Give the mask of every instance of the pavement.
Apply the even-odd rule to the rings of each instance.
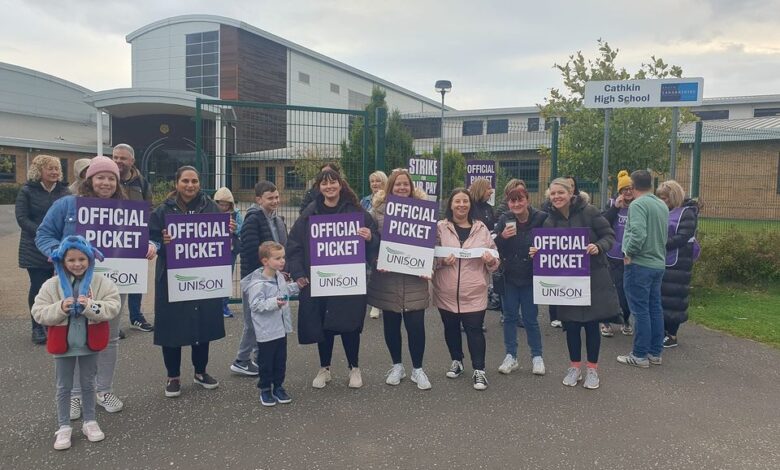
[[[443,375],[450,362],[437,312],[427,311],[425,368],[434,388],[422,392],[407,378],[396,388],[383,383],[391,362],[382,337],[382,321],[367,318],[359,357],[365,386],[358,390],[348,389],[345,357],[338,344],[334,353],[333,380],[324,390],[314,390],[310,385],[319,365],[315,345],[299,346],[294,335],[290,337],[286,387],[294,399],[292,404],[267,408],[260,406],[254,380],[228,372],[241,334],[241,319],[226,319],[227,337],[212,344],[208,372],[222,382],[217,390],[204,390],[187,379],[193,374],[186,349],[183,356],[183,390],[180,398],[164,398],[165,373],[159,348],[152,345],[152,334],[131,330],[120,345],[114,392],[126,403],[123,411],[111,415],[98,406],[98,420],[107,437],[101,443],[89,443],[80,432],[80,421],[74,422],[73,448],[65,452],[51,449],[56,428],[54,362],[43,347],[31,344],[26,306],[27,275],[15,265],[18,234],[0,235],[0,299],[0,375],[0,468],[174,469],[425,468],[616,469],[778,469],[780,463],[780,350],[687,323],[680,331],[680,346],[664,352],[664,365],[640,370],[616,363],[615,357],[630,350],[631,338],[620,335],[602,340],[600,368],[601,388],[594,391],[561,385],[568,363],[563,333],[542,321],[547,376],[533,376],[523,331],[519,329],[521,368],[507,377],[496,372],[504,354],[498,313],[487,313],[487,356],[489,387],[484,393],[473,390],[469,376],[449,380]],[[404,362],[410,375],[409,357],[404,344]],[[145,312],[152,312],[145,297]]]

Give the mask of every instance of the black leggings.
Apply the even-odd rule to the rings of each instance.
[[[599,325],[599,321],[582,322],[562,321],[565,330],[570,359],[573,362],[581,362],[581,354],[582,342],[580,329],[585,328],[586,343],[587,361],[594,364],[598,362],[601,338]]]
[[[347,360],[350,369],[358,367],[358,360],[360,344],[360,332],[356,331],[347,333],[340,333],[328,330],[324,330],[325,339],[317,344],[320,358],[320,366],[326,368],[331,366],[335,335],[340,335]]]
[[[384,337],[394,365],[402,363],[402,347],[401,324],[403,322],[407,332],[409,345],[409,350],[414,368],[422,368],[425,345],[424,310],[408,311],[401,313],[383,310]]]
[[[28,273],[30,280],[30,288],[28,294],[28,304],[31,311],[36,297],[42,286],[49,278],[53,277],[54,273],[53,268],[27,268]],[[38,325],[36,321],[31,317],[32,326],[34,327]]]
[[[665,330],[667,334],[671,336],[676,337],[680,326],[680,323],[674,322],[672,322],[665,320]]]
[[[167,372],[169,378],[175,378],[180,377],[181,355],[182,347],[168,347],[162,346],[163,357]],[[191,358],[195,374],[201,374],[205,373],[209,355],[209,343],[207,342],[191,346]]]
[[[461,323],[466,334],[468,347],[471,357],[473,370],[485,370],[485,363],[486,343],[484,333],[482,329],[485,315],[485,310],[471,313],[454,313],[443,309],[439,309],[440,315],[444,326],[445,340],[449,350],[452,360],[462,361],[464,357],[462,348]]]

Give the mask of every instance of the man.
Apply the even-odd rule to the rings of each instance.
[[[242,279],[257,269],[261,267],[258,251],[260,245],[267,241],[274,241],[284,246],[287,240],[287,228],[282,217],[277,214],[280,198],[279,192],[274,184],[268,181],[259,181],[255,187],[255,204],[247,212],[240,233],[241,246],[240,251],[240,273]],[[249,376],[257,376],[259,372],[257,365],[249,358],[253,351],[256,358],[257,344],[248,299],[244,298],[242,303],[244,324],[242,336],[236,358],[230,367],[232,372]]]
[[[113,148],[112,157],[119,169],[121,182],[130,200],[143,201],[151,202],[152,198],[152,194],[150,186],[134,165],[135,160],[133,148],[129,144],[120,143]],[[131,327],[144,332],[149,332],[153,331],[153,327],[145,318],[141,311],[142,294],[128,294],[128,307]]]
[[[647,369],[651,364],[660,365],[664,334],[664,321],[661,300],[661,283],[665,268],[666,244],[668,236],[668,207],[652,193],[652,176],[647,170],[636,170],[631,175],[634,199],[630,205],[622,243],[624,258],[624,289],[631,312],[635,320],[635,333],[632,353],[616,357],[619,363]]]

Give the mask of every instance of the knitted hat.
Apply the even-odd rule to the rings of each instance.
[[[233,195],[231,191],[226,187],[220,187],[215,193],[213,199],[216,202],[228,202],[232,204],[235,203]]]
[[[115,162],[110,158],[103,156],[96,156],[91,159],[86,175],[86,178],[90,178],[96,174],[103,172],[113,173],[119,181],[120,177],[119,170]]]
[[[103,254],[97,249],[91,246],[89,242],[82,236],[78,235],[71,235],[64,238],[51,256],[65,298],[70,297],[76,299],[81,295],[88,295],[94,271],[95,263],[96,259],[102,261],[104,258]],[[86,255],[89,260],[89,265],[79,286],[79,292],[73,293],[73,287],[63,264],[66,253],[71,249],[77,249]],[[72,307],[71,316],[77,316],[81,314],[83,310],[83,306],[75,302]]]
[[[90,166],[91,160],[88,158],[83,158],[75,161],[74,164],[74,171],[76,178],[80,178],[81,173]]]
[[[631,178],[626,170],[621,170],[617,176],[618,182],[617,189],[619,193],[622,189],[633,185]]]

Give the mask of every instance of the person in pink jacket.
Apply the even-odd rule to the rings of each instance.
[[[485,337],[482,329],[487,303],[487,295],[491,272],[499,267],[499,259],[494,255],[496,246],[486,225],[474,217],[475,204],[469,193],[463,187],[453,190],[447,202],[444,219],[437,223],[437,246],[454,249],[452,253],[436,258],[433,280],[433,300],[440,313],[444,328],[445,338],[453,363],[445,375],[449,378],[458,378],[463,372],[463,359],[461,323],[466,334],[473,367],[473,387],[478,390],[485,390],[488,384],[485,372]]]

